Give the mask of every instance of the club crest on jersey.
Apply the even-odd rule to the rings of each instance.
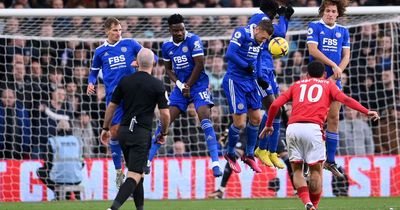
[[[127,48],[125,47],[121,47],[121,51],[123,52],[127,52]]]
[[[239,103],[237,106],[238,109],[241,110],[244,108],[244,104],[243,103]]]
[[[183,46],[182,48],[182,52],[186,53],[187,51],[188,53],[188,47],[187,46]]]
[[[337,38],[340,38],[341,37],[341,33],[339,32],[338,32],[335,34]]]
[[[308,28],[308,32],[309,36],[311,34],[313,34],[313,29],[312,28]]]

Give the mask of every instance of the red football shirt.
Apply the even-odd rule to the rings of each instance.
[[[268,120],[265,126],[271,127],[276,114],[280,107],[289,101],[292,101],[292,112],[288,123],[307,122],[319,124],[322,127],[326,119],[332,101],[338,101],[352,108],[365,114],[369,111],[355,100],[341,92],[333,81],[328,79],[308,78],[296,82],[284,93],[274,101],[269,110],[268,115]]]

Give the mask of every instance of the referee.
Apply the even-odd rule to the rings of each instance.
[[[138,72],[132,75],[124,77],[119,83],[115,89],[111,101],[106,110],[104,122],[101,134],[101,141],[104,145],[108,145],[111,135],[109,130],[112,118],[117,107],[121,102],[124,103],[124,112],[118,133],[118,138],[125,158],[128,171],[127,177],[125,181],[121,186],[115,199],[112,205],[109,209],[114,210],[119,209],[128,198],[135,190],[136,187],[143,189],[143,168],[146,164],[148,153],[150,146],[152,130],[152,123],[154,116],[154,110],[157,104],[160,112],[161,131],[156,140],[161,144],[165,143],[168,127],[170,122],[170,118],[164,86],[162,82],[151,75],[153,65],[154,55],[150,49],[142,48],[137,56],[138,68]],[[143,209],[143,201],[144,193],[141,189],[141,205],[138,205],[136,198],[135,201],[138,210]]]

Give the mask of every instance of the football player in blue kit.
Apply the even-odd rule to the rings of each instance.
[[[258,83],[262,89],[261,91],[262,103],[266,111],[261,121],[260,128],[263,128],[267,119],[267,113],[270,106],[280,92],[279,87],[276,81],[274,70],[273,58],[268,49],[269,39],[263,45],[257,59],[257,63],[256,67],[258,79]],[[279,21],[277,24],[273,24],[274,28],[274,33],[272,34],[272,38],[277,37],[285,38],[288,27],[288,22],[295,11],[290,5],[286,7],[280,6],[273,0],[264,0],[260,2],[260,9],[262,12],[254,14],[250,19],[249,24],[258,24],[262,19],[272,20],[277,13],[279,16]],[[279,139],[279,130],[281,124],[280,113],[279,112],[273,122],[274,130],[273,134],[262,139],[260,139],[259,144],[254,153],[260,159],[262,163],[270,167],[284,168],[284,164],[278,158],[277,150]],[[291,166],[287,159],[287,165]]]
[[[183,17],[179,14],[175,14],[168,17],[169,30],[172,37],[162,45],[162,54],[167,75],[176,85],[169,97],[169,107],[171,119],[171,123],[178,117],[181,112],[186,112],[187,108],[190,103],[194,103],[195,108],[205,135],[205,139],[212,161],[211,165],[214,177],[218,177],[222,175],[219,163],[218,150],[218,144],[213,126],[210,119],[211,109],[214,104],[212,100],[210,92],[208,88],[209,84],[208,76],[205,74],[203,45],[201,39],[195,34],[186,31]],[[160,131],[159,126],[152,141],[149,157],[148,168],[161,145],[155,140]]]
[[[108,105],[111,99],[113,91],[119,82],[123,77],[134,73],[137,70],[130,64],[136,60],[136,56],[142,47],[139,43],[132,39],[123,39],[121,36],[122,29],[119,20],[115,18],[108,18],[104,23],[107,36],[107,40],[95,50],[90,73],[89,75],[87,93],[90,94],[95,94],[95,86],[100,69],[103,75],[103,81],[105,86],[106,98],[106,105]],[[117,172],[116,180],[117,188],[122,184],[124,177],[122,170],[121,160],[122,154],[121,148],[117,139],[117,133],[123,113],[122,104],[121,104],[116,111],[112,121],[112,125],[110,129],[112,137],[110,143],[110,147],[115,168]]]
[[[343,16],[348,4],[348,0],[324,0],[319,8],[319,14],[322,18],[318,21],[309,22],[307,41],[308,49],[310,56],[310,61],[314,60],[318,60],[324,63],[326,68],[326,76],[336,81],[336,85],[342,90],[341,79],[341,73],[348,65],[350,58],[350,42],[349,31],[343,26],[336,23],[337,18]],[[327,158],[324,167],[332,172],[335,176],[342,177],[343,175],[338,169],[334,159],[339,138],[338,132],[339,122],[339,114],[341,106],[340,102],[333,102],[330,107],[327,119],[326,144]]]
[[[231,169],[236,173],[240,173],[241,169],[238,163],[235,153],[235,146],[239,139],[240,130],[246,128],[247,134],[247,144],[245,154],[242,158],[242,161],[251,167],[255,172],[259,173],[262,171],[255,161],[254,156],[254,151],[257,140],[258,130],[261,120],[261,105],[260,88],[257,83],[257,73],[255,70],[256,61],[261,47],[266,40],[270,38],[274,30],[271,20],[262,20],[256,25],[251,25],[244,27],[239,27],[235,29],[232,36],[226,54],[227,64],[227,72],[224,78],[222,86],[227,97],[230,111],[233,119],[233,124],[229,127],[228,138],[228,149],[225,158],[228,162]],[[246,126],[247,114],[250,118]]]

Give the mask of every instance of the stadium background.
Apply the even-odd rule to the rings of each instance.
[[[98,138],[101,121],[105,108],[101,83],[95,96],[86,96],[86,83],[91,59],[95,48],[101,44],[104,36],[102,25],[104,17],[24,17],[5,17],[0,19],[0,92],[8,88],[16,91],[17,105],[25,108],[29,124],[10,126],[15,129],[4,126],[0,138],[0,174],[0,201],[31,201],[52,200],[52,194],[41,185],[34,172],[43,163],[39,160],[47,155],[46,146],[48,136],[54,135],[55,123],[40,111],[41,104],[51,107],[52,94],[56,95],[62,105],[61,114],[68,115],[75,135],[81,138],[84,143],[85,166],[83,170],[84,177],[85,199],[112,199],[115,195],[113,167],[107,149],[100,144]],[[398,178],[400,172],[399,141],[399,126],[400,108],[397,104],[399,97],[399,21],[386,21],[394,16],[390,14],[377,20],[375,16],[345,17],[338,22],[349,26],[351,37],[351,62],[344,75],[344,91],[371,109],[377,109],[383,117],[378,124],[366,121],[370,132],[363,133],[374,143],[370,146],[362,145],[351,145],[352,137],[340,144],[338,162],[350,177],[349,196],[400,196],[400,186]],[[156,199],[203,198],[220,183],[209,172],[203,135],[192,107],[174,123],[166,147],[161,149],[153,167],[154,173],[145,180],[146,198]],[[226,67],[224,55],[233,28],[247,23],[248,16],[187,16],[186,21],[188,29],[202,37],[206,50],[206,70],[210,78],[210,85],[216,105],[212,116],[218,138],[222,136],[228,124],[226,100],[220,86]],[[124,1],[56,1],[2,1],[5,8],[66,8],[101,7],[108,3],[109,8],[138,7],[152,8],[175,7],[257,7],[258,1],[184,1],[129,1],[124,5]],[[257,176],[247,169],[239,175],[234,175],[225,197],[232,198],[288,197],[294,195],[285,170],[264,169],[265,173]],[[294,17],[289,26],[290,52],[288,56],[275,61],[276,73],[282,91],[303,75],[308,58],[305,33],[307,23],[316,17]],[[123,28],[123,37],[132,37],[141,41],[144,46],[152,48],[160,57],[160,47],[163,40],[169,37],[165,17],[135,17],[120,17]],[[353,1],[352,6],[386,6],[400,3],[395,1]],[[163,65],[159,62],[154,69],[154,75],[163,80],[169,89],[173,86],[163,74]],[[324,196],[334,196],[330,187],[331,175],[324,171]],[[280,191],[266,190],[269,181],[276,177],[281,179]],[[296,1],[295,6],[318,6],[320,1]],[[349,132],[350,127],[342,126],[342,133]],[[60,85],[65,91],[58,92]],[[354,153],[358,149],[365,153]]]

